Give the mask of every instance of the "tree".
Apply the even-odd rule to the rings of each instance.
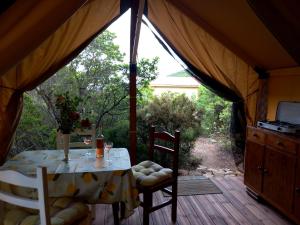
[[[128,101],[129,83],[129,68],[128,64],[124,63],[124,54],[120,52],[119,47],[113,43],[116,34],[106,31],[99,36],[82,52],[71,62],[60,70],[53,76],[35,89],[24,96],[24,109],[19,126],[16,132],[15,142],[11,152],[11,156],[25,149],[44,149],[55,148],[55,139],[58,126],[57,121],[58,113],[55,106],[56,95],[65,93],[67,90],[72,97],[77,96],[83,100],[79,106],[81,113],[83,119],[87,117],[99,127],[105,127],[104,132],[108,132],[112,129],[110,133],[112,138],[118,138],[120,146],[125,147],[129,146],[124,144],[128,141],[128,123],[129,105]],[[157,64],[159,59],[157,57],[152,59],[141,59],[138,63],[138,74],[137,83],[139,100],[143,94],[151,80],[155,79],[157,75]]]
[[[56,125],[56,112],[53,100],[55,94],[64,93],[67,89],[71,95],[76,95],[83,99],[81,110],[83,117],[89,117],[96,125],[96,127],[102,127],[112,123],[117,118],[128,117],[128,99],[129,83],[128,79],[129,71],[129,65],[124,63],[124,54],[121,53],[118,46],[113,43],[116,34],[106,31],[91,42],[89,46],[84,50],[71,62],[59,71],[52,77],[41,85],[36,88],[36,93],[44,101],[44,109],[48,111],[53,124]],[[137,86],[141,89],[149,85],[149,82],[157,77],[157,69],[158,57],[151,59],[141,59],[138,63],[138,73]]]

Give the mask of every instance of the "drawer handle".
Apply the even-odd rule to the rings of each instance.
[[[254,132],[253,137],[259,138],[259,136],[255,133]]]
[[[258,166],[257,169],[261,171],[262,171],[262,166]]]
[[[279,141],[278,140],[276,144],[281,147],[285,147],[283,143]]]

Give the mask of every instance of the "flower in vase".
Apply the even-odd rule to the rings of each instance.
[[[73,97],[69,96],[69,92],[66,92],[66,93],[58,95],[57,94],[55,106],[58,111],[57,120],[59,126],[58,129],[60,131],[64,134],[70,134],[75,128],[79,126],[80,114],[77,110],[77,108],[81,100],[78,96]]]

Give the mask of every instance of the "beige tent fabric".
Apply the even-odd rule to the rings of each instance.
[[[37,47],[62,24],[80,7],[87,1],[85,0],[73,0],[71,5],[68,1],[62,0],[55,0],[47,1],[31,0],[21,1],[17,1],[2,14],[0,16],[0,76],[10,68],[20,61],[24,57]]]
[[[224,46],[186,15],[175,7],[170,1],[164,0],[153,0],[148,2],[148,16],[150,20],[163,34],[182,56],[188,60],[191,64],[201,71],[228,87],[244,99],[247,107],[246,108],[247,120],[248,124],[253,124],[255,119],[256,105],[256,98],[259,84],[257,76],[251,67]]]
[[[280,101],[296,101],[300,102],[300,90],[299,86],[300,82],[300,67],[293,67],[295,68],[290,68],[274,70],[268,71],[270,75],[269,81],[268,104],[268,111],[267,120],[275,120],[276,114],[277,106]]]
[[[66,22],[60,26],[58,30],[49,37],[36,49],[14,67],[4,74],[0,76],[0,135],[1,157],[6,157],[11,144],[13,135],[21,113],[22,107],[22,93],[34,88],[53,74],[66,63],[80,52],[80,50],[90,42],[92,37],[98,33],[104,26],[120,14],[120,5],[119,0],[94,0],[88,2],[83,6]],[[2,164],[4,158],[0,158]]]
[[[269,69],[275,69],[287,67],[298,66],[300,63],[300,45],[299,41],[300,37],[300,16],[299,12],[300,6],[300,1],[272,0],[266,0],[262,1],[258,0],[246,0],[256,14],[259,19],[263,22],[265,26],[273,35],[280,43],[288,53],[295,61],[295,63],[284,66],[278,61],[275,68],[267,67]],[[274,58],[274,54],[272,54],[273,49],[268,50],[269,58],[273,60]],[[265,39],[268,41],[270,39]]]

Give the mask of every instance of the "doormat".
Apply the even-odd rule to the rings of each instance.
[[[178,179],[178,196],[198,195],[213,194],[222,194],[222,192],[209,178],[202,176],[179,176]],[[164,197],[170,197],[170,195],[164,192],[163,193]],[[172,190],[171,186],[167,188]]]

